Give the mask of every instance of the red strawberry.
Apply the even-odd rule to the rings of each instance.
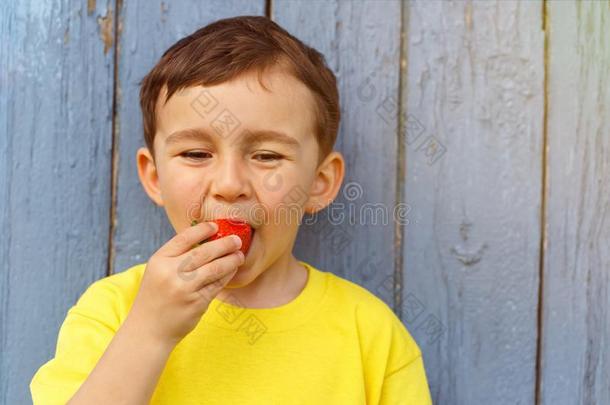
[[[242,242],[241,251],[246,255],[250,246],[253,231],[250,225],[243,221],[236,219],[231,219],[223,218],[210,221],[211,222],[215,222],[218,226],[218,232],[206,240],[207,241],[215,240],[232,234],[239,236]],[[192,221],[192,225],[196,224],[196,221]]]

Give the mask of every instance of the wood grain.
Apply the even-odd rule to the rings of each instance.
[[[37,368],[53,356],[58,330],[69,308],[92,282],[145,261],[175,233],[162,209],[149,200],[138,179],[134,155],[143,142],[138,83],[171,44],[205,24],[224,17],[270,13],[272,18],[294,35],[323,53],[340,86],[342,121],[336,147],[347,160],[346,177],[336,202],[300,227],[294,256],[366,287],[393,308],[421,347],[434,404],[610,404],[609,297],[610,241],[610,9],[608,1],[375,1],[321,0],[137,1],[39,2],[25,1],[0,3],[0,403],[30,403],[28,384]]]
[[[440,404],[528,404],[534,401],[536,378],[537,319],[543,131],[543,35],[540,3],[507,1],[465,2],[443,2],[411,1],[405,18],[406,36],[406,78],[402,92],[406,162],[405,199],[411,208],[410,222],[405,229],[404,258],[403,319],[422,348],[434,402]]]
[[[546,223],[546,249],[544,261],[543,321],[541,335],[541,371],[540,404],[610,404],[610,349],[607,342],[610,338],[610,293],[609,289],[610,249],[610,2],[547,2],[547,23],[549,30],[548,57],[548,173]]]
[[[102,35],[106,26],[112,27],[113,2],[98,2],[96,7],[88,11],[86,5],[67,1],[54,2],[23,1],[2,3],[0,10],[0,93],[0,227],[0,295],[1,299],[0,320],[0,404],[23,404],[31,402],[28,385],[37,368],[53,356],[59,327],[69,309],[88,285],[106,275],[109,232],[113,81],[113,65],[112,38]]]

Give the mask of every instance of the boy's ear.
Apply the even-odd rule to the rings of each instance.
[[[147,147],[142,147],[137,150],[136,159],[139,178],[147,194],[156,205],[160,206],[164,205],[158,182],[159,182],[158,174],[154,159]]]
[[[304,207],[304,211],[309,214],[313,214],[331,204],[336,197],[339,191],[344,178],[345,162],[341,153],[333,150],[318,167],[316,176],[311,186],[309,198]]]

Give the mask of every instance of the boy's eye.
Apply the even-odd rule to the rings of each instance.
[[[281,156],[276,154],[266,153],[260,153],[262,154],[255,155],[254,158],[259,161],[264,162],[268,162],[281,159],[283,157]],[[261,158],[263,159],[258,159]]]
[[[200,159],[204,159],[205,157],[211,155],[207,152],[201,151],[192,151],[188,152],[184,152],[179,155],[183,156],[188,158],[197,160]]]
[[[189,152],[184,152],[179,155],[189,159],[200,160],[210,157],[210,153],[203,151],[187,151]],[[271,153],[259,153],[261,154],[254,155],[254,159],[260,162],[270,162],[281,159],[283,157],[277,154]]]

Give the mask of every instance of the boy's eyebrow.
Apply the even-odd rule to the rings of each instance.
[[[279,143],[292,147],[298,148],[300,144],[298,140],[281,132],[273,130],[246,130],[237,135],[237,133],[229,136],[244,136],[247,138],[241,143],[258,144],[267,141]],[[213,138],[208,132],[201,128],[188,128],[190,129],[179,130],[174,132],[167,137],[165,141],[166,146],[188,140],[206,140],[212,142]]]

